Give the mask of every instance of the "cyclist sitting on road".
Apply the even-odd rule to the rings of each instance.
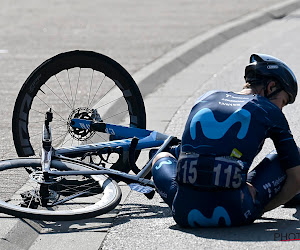
[[[153,179],[160,195],[171,208],[175,221],[182,226],[233,226],[251,223],[265,212],[286,203],[300,191],[300,157],[298,149],[289,128],[288,123],[281,109],[286,105],[294,102],[297,94],[297,82],[293,73],[287,65],[280,60],[271,56],[260,54],[253,54],[250,58],[250,63],[245,69],[245,77],[246,83],[242,91],[238,93],[221,91],[210,91],[199,98],[190,112],[182,138],[181,149],[178,160],[171,154],[167,152],[163,152],[157,155],[153,162]],[[277,150],[270,154],[249,173],[248,170],[255,156],[259,153],[266,138],[271,138]]]

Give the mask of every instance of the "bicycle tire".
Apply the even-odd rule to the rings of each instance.
[[[37,149],[40,148],[40,137],[43,119],[48,108],[51,107],[54,115],[52,131],[54,147],[71,146],[85,142],[85,143],[111,140],[113,136],[107,137],[107,134],[98,133],[91,135],[92,133],[88,130],[83,132],[70,129],[69,123],[71,118],[80,118],[91,119],[91,110],[96,109],[101,118],[105,122],[107,122],[146,129],[146,114],[143,99],[138,87],[129,73],[118,63],[112,59],[104,55],[90,51],[80,51],[76,50],[59,54],[47,60],[34,70],[24,83],[17,97],[14,108],[12,122],[12,128],[14,144],[19,157],[33,156],[38,154]],[[93,141],[90,139],[97,136],[98,135],[97,139]],[[100,87],[105,89],[99,90]]]
[[[41,164],[40,159],[30,158],[20,158],[16,159],[6,160],[0,162],[0,178],[3,180],[4,171],[8,172],[12,171],[13,176],[8,181],[11,187],[7,186],[7,184],[1,192],[2,196],[5,196],[5,192],[9,191],[14,192],[5,198],[1,197],[0,202],[0,211],[13,216],[21,218],[27,218],[37,220],[55,221],[76,220],[91,218],[108,212],[115,208],[119,203],[121,199],[121,191],[117,183],[108,177],[101,175],[92,176],[94,183],[101,188],[102,194],[98,193],[96,198],[95,195],[91,190],[91,186],[87,187],[86,181],[82,188],[76,187],[76,191],[83,188],[87,189],[90,194],[83,193],[86,196],[78,196],[71,200],[67,200],[64,204],[59,204],[55,206],[47,208],[40,207],[36,208],[25,207],[21,206],[20,197],[25,192],[33,192],[32,181],[31,179],[16,180],[16,183],[11,183],[16,179],[15,176],[16,170],[27,168],[40,168]],[[87,170],[86,166],[80,165],[65,161],[59,160],[53,160],[51,166],[54,169],[67,171],[68,170]],[[67,186],[65,181],[61,186],[66,189],[57,189],[55,193],[60,192],[59,196],[60,198],[63,192],[70,192],[69,189],[75,189],[73,180],[71,187]],[[101,196],[102,197],[90,206],[91,201]],[[50,188],[54,187],[54,184],[50,184]],[[88,206],[83,207],[84,203]],[[80,192],[84,192],[82,189]]]

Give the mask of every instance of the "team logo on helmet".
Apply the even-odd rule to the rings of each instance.
[[[277,65],[267,65],[267,69],[277,69],[280,67]]]

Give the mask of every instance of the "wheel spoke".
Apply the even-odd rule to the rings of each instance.
[[[90,102],[89,104],[90,98],[90,96],[92,88],[94,74],[94,70],[93,69],[92,73],[90,85],[88,96],[87,105],[87,107],[90,107]]]
[[[109,92],[110,94],[110,92],[114,87],[115,89],[115,85],[113,85],[100,99],[98,102],[100,102]]]
[[[91,108],[92,102],[93,104],[94,99],[98,92],[103,83],[105,78],[106,78],[106,76],[105,74],[101,82],[100,83],[100,84],[97,89],[91,101],[89,106],[87,107]]]
[[[32,111],[36,112],[44,116],[45,114],[45,112],[39,111],[33,108],[31,108],[31,112]],[[53,122],[57,121],[64,122],[65,122],[65,120],[57,118],[56,116],[54,119],[53,117]],[[38,122],[44,123],[44,120],[42,120]],[[30,121],[30,123],[33,123],[33,121]]]
[[[71,110],[72,108],[71,109],[72,105],[69,100],[60,82],[57,77],[57,75],[55,75],[55,77],[59,85],[63,92],[63,93],[67,100],[69,104],[69,105],[66,106],[70,107]]]
[[[70,92],[71,94],[72,108],[74,108],[73,103],[74,103],[72,90],[70,78],[69,74],[69,70],[67,69],[68,80]]]
[[[47,106],[49,107],[47,108],[51,108],[52,112],[59,116],[62,120],[67,122],[67,120],[65,119],[57,112],[49,105],[45,102],[38,96],[36,96],[37,98]]]
[[[107,105],[114,102],[118,101],[120,99],[124,97],[122,96],[120,97],[119,97],[102,105],[97,107],[97,108],[94,109],[98,109]]]
[[[56,136],[53,140],[52,138],[52,142],[55,142],[61,140],[59,139],[64,138],[70,133],[67,132],[69,131],[65,132],[61,134],[56,134]],[[64,142],[63,144],[62,142],[61,146],[65,144]],[[63,142],[66,140],[63,139],[63,141]]]
[[[124,113],[128,111],[129,110],[125,110],[121,112],[120,112],[108,117],[103,118],[103,120],[107,120],[111,118],[119,115]]]
[[[71,135],[70,138],[68,140],[64,140],[62,144],[60,145],[63,146],[72,139],[72,141],[71,145],[73,145],[73,139],[74,139]],[[68,134],[68,133],[67,132],[67,134]]]
[[[31,136],[30,138],[34,138],[38,136],[41,136],[43,132],[41,129],[40,132],[38,132]],[[64,126],[66,126],[64,123],[63,125],[52,127],[53,130],[58,129]]]
[[[77,94],[78,90],[78,86],[80,81],[81,68],[79,68],[78,78],[76,88],[74,101],[72,109],[73,108],[74,109],[76,102]]]
[[[72,107],[71,107],[60,97],[46,84],[44,84],[56,97],[60,100],[71,110],[72,110]]]
[[[103,137],[102,134],[103,133],[96,133],[97,136],[98,134],[99,138],[100,136],[103,141],[109,141]]]

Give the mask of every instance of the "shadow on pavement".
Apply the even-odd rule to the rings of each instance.
[[[296,235],[296,239],[300,239],[300,230],[299,226],[300,210],[300,206],[296,206],[296,213],[292,216],[298,220],[292,219],[283,219],[268,217],[263,216],[261,219],[255,221],[253,224],[244,226],[228,228],[183,228],[176,225],[171,226],[170,229],[174,230],[178,230],[187,233],[195,235],[195,236],[204,238],[231,241],[251,242],[252,241],[276,241],[294,239]]]
[[[78,232],[90,231],[97,232],[105,232],[112,226],[116,226],[122,224],[127,223],[131,220],[136,219],[142,219],[165,218],[171,216],[171,213],[168,207],[156,206],[157,205],[139,204],[136,203],[132,204],[127,204],[106,214],[94,218],[72,221],[59,221],[55,222],[45,221],[35,221],[27,219],[22,219],[34,230],[41,234],[71,233]]]
[[[162,219],[173,216],[172,215],[170,210],[162,201],[161,204],[153,205],[149,204],[129,203],[123,205],[107,214],[89,219],[74,221],[51,222],[24,220],[35,230],[41,234],[73,233],[78,231],[85,232],[93,231],[94,232],[106,232],[111,227],[115,227],[119,225],[129,223],[133,220],[143,219]],[[251,225],[228,228],[184,228],[180,227],[174,223],[175,224],[168,227],[172,230],[179,231],[199,237],[210,239],[216,239],[220,240],[241,242],[266,241],[278,241],[287,238],[290,234],[300,236],[299,222],[300,216],[300,206],[296,206],[296,211],[292,217],[281,219],[274,216],[264,216]]]

